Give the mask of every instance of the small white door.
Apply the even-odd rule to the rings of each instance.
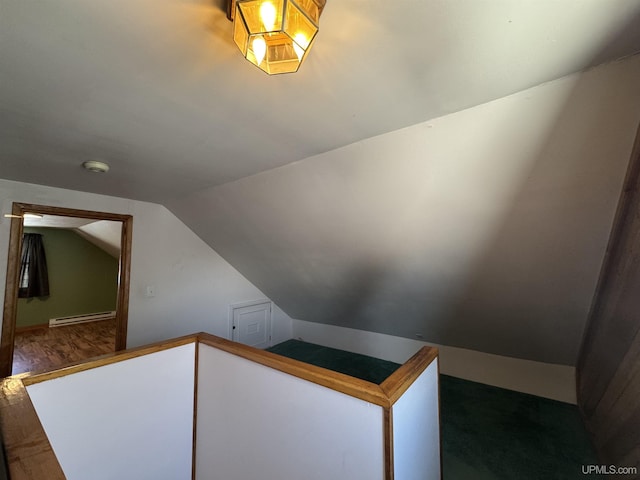
[[[231,325],[231,340],[258,348],[266,348],[270,346],[271,336],[271,302],[264,302],[247,305],[240,305],[232,306]]]

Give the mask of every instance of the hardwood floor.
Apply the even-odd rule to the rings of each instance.
[[[15,334],[15,341],[12,374],[48,371],[73,363],[77,363],[90,358],[115,351],[115,334],[116,328],[115,319],[58,327],[36,329]]]

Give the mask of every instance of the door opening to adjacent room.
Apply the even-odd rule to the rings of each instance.
[[[126,338],[128,318],[130,263],[132,232],[132,216],[108,213],[29,204],[13,203],[6,279],[2,329],[0,344],[0,375],[4,377],[12,374],[18,305],[18,294],[20,271],[22,239],[24,228],[24,214],[29,213],[43,215],[47,217],[65,217],[98,221],[103,220],[121,223],[120,228],[117,291],[115,314],[115,350],[123,350],[126,346]]]

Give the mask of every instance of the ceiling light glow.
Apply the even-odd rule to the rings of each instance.
[[[229,17],[234,23],[233,31],[234,41],[245,58],[269,75],[296,72],[306,57],[319,30],[319,19],[327,0],[229,0]]]
[[[272,31],[274,28],[277,16],[277,12],[275,6],[269,1],[264,1],[260,7],[260,17],[265,28],[265,31]]]
[[[252,43],[252,47],[255,58],[255,63],[259,66],[262,62],[266,54],[267,47],[264,39],[261,35],[253,39]]]

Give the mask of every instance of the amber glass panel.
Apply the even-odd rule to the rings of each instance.
[[[270,75],[277,74],[289,73],[293,73],[297,71],[300,65],[298,58],[294,54],[294,59],[272,63],[267,64],[267,71]]]
[[[294,49],[292,41],[290,37],[283,33],[279,33],[266,36],[267,47],[266,62],[266,71],[271,74],[295,72],[298,68],[300,62]]]
[[[317,4],[314,0],[294,0],[298,5],[315,24],[318,25],[321,11]]]
[[[255,65],[260,66],[258,63],[258,59],[256,58],[256,54],[254,51],[253,45],[254,45],[253,41],[254,41],[256,37],[261,37],[261,35],[256,35],[254,36],[250,36],[247,43],[247,49],[246,56],[247,60],[248,60]],[[264,63],[264,59],[263,61],[260,63]]]
[[[236,10],[234,24],[234,40],[239,49],[241,50],[242,54],[246,56],[247,48],[248,36],[249,36],[242,17],[239,13],[237,6]]]
[[[267,61],[271,63],[274,62],[286,61],[297,57],[296,56],[291,45],[292,43],[290,37],[283,33],[279,33],[266,36],[267,44]]]
[[[284,4],[284,0],[249,0],[247,1],[238,1],[237,4],[244,18],[250,34],[265,33],[270,26],[265,25],[264,20],[264,16],[265,8],[262,4],[271,4],[271,7],[266,9],[267,11],[271,10],[275,10],[273,30],[282,30],[282,25]]]
[[[286,14],[285,23],[285,32],[304,50],[306,50],[317,31],[317,27],[311,22],[293,2],[289,2]]]

